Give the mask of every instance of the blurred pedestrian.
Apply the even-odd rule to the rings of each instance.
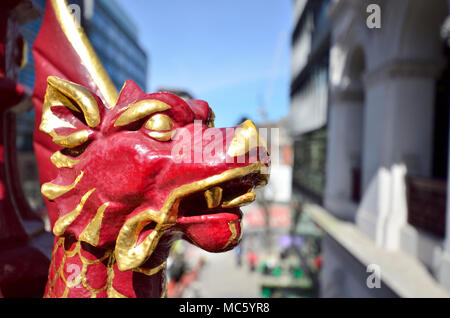
[[[241,267],[242,263],[242,258],[243,250],[241,246],[242,245],[238,245],[235,249],[236,256],[237,266]]]
[[[258,257],[256,253],[252,250],[250,250],[247,254],[247,258],[249,262],[250,266],[250,269],[252,272],[255,271],[258,260]]]

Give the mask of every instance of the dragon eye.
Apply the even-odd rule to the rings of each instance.
[[[153,116],[146,122],[145,127],[146,129],[153,130],[147,134],[151,137],[160,141],[167,141],[171,139],[174,133],[175,132],[170,130],[173,128],[173,123],[171,119],[167,115],[161,114],[157,114]]]
[[[173,123],[171,119],[167,115],[161,114],[156,114],[149,119],[145,125],[146,128],[150,130],[157,131],[164,131],[171,130],[173,127]]]

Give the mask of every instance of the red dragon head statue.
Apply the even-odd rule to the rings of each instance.
[[[214,128],[214,114],[206,102],[197,100],[186,101],[170,93],[145,94],[133,81],[127,81],[118,95],[81,28],[75,23],[64,0],[48,0],[42,26],[33,47],[36,70],[36,78],[33,96],[36,114],[34,145],[40,171],[41,191],[45,200],[54,236],[85,244],[85,252],[90,247],[110,251],[112,259],[108,271],[108,296],[115,295],[114,288],[119,288],[111,278],[127,271],[135,271],[155,255],[161,258],[167,257],[168,248],[158,249],[161,245],[169,247],[174,239],[183,238],[207,251],[218,252],[232,249],[240,241],[242,214],[239,207],[255,200],[254,188],[266,184],[269,176],[264,169],[269,168],[269,159],[265,144],[251,121],[244,122],[239,129],[229,128]],[[50,273],[63,279],[66,290],[63,295],[88,295],[67,292],[67,267],[55,258],[69,259],[77,251],[62,255],[57,249],[61,241],[57,239]],[[86,265],[98,264],[80,254],[83,286],[95,295],[104,289],[93,290]],[[49,291],[56,285],[54,280],[48,284]],[[96,284],[96,274],[90,274]]]
[[[241,232],[241,214],[239,207],[254,200],[253,189],[266,183],[268,176],[260,172],[268,163],[268,158],[264,147],[257,136],[257,130],[251,121],[244,122],[238,130],[213,128],[213,113],[206,102],[194,100],[186,101],[170,93],[145,94],[131,81],[127,81],[121,92],[116,106],[111,109],[104,107],[100,98],[85,88],[71,82],[50,76],[42,111],[42,118],[39,129],[50,136],[55,144],[64,148],[51,155],[51,162],[59,169],[55,179],[42,185],[41,191],[45,198],[57,205],[57,213],[51,216],[55,236],[72,235],[77,239],[98,247],[115,246],[115,255],[120,270],[128,270],[138,267],[151,255],[162,235],[169,231],[179,232],[187,240],[204,249],[215,252],[231,249],[238,243]],[[256,147],[249,149],[254,136]]]

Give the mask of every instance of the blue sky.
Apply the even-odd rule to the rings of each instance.
[[[292,0],[228,0],[224,1],[212,0],[115,0],[134,21],[138,29],[139,41],[149,54],[149,74],[147,91],[152,92],[162,87],[186,89],[198,99],[206,100],[216,113],[216,127],[234,126],[241,117],[245,116],[259,123],[262,119],[259,109],[264,105],[269,120],[277,120],[287,115],[289,106],[290,62],[290,45],[292,5]]]

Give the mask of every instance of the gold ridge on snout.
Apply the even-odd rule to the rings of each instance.
[[[231,157],[237,157],[243,155],[247,153],[254,147],[263,147],[267,149],[266,143],[264,139],[260,137],[257,129],[254,124],[251,120],[248,120],[243,123],[236,129],[236,133],[232,140],[228,149],[227,150],[227,154]]]

